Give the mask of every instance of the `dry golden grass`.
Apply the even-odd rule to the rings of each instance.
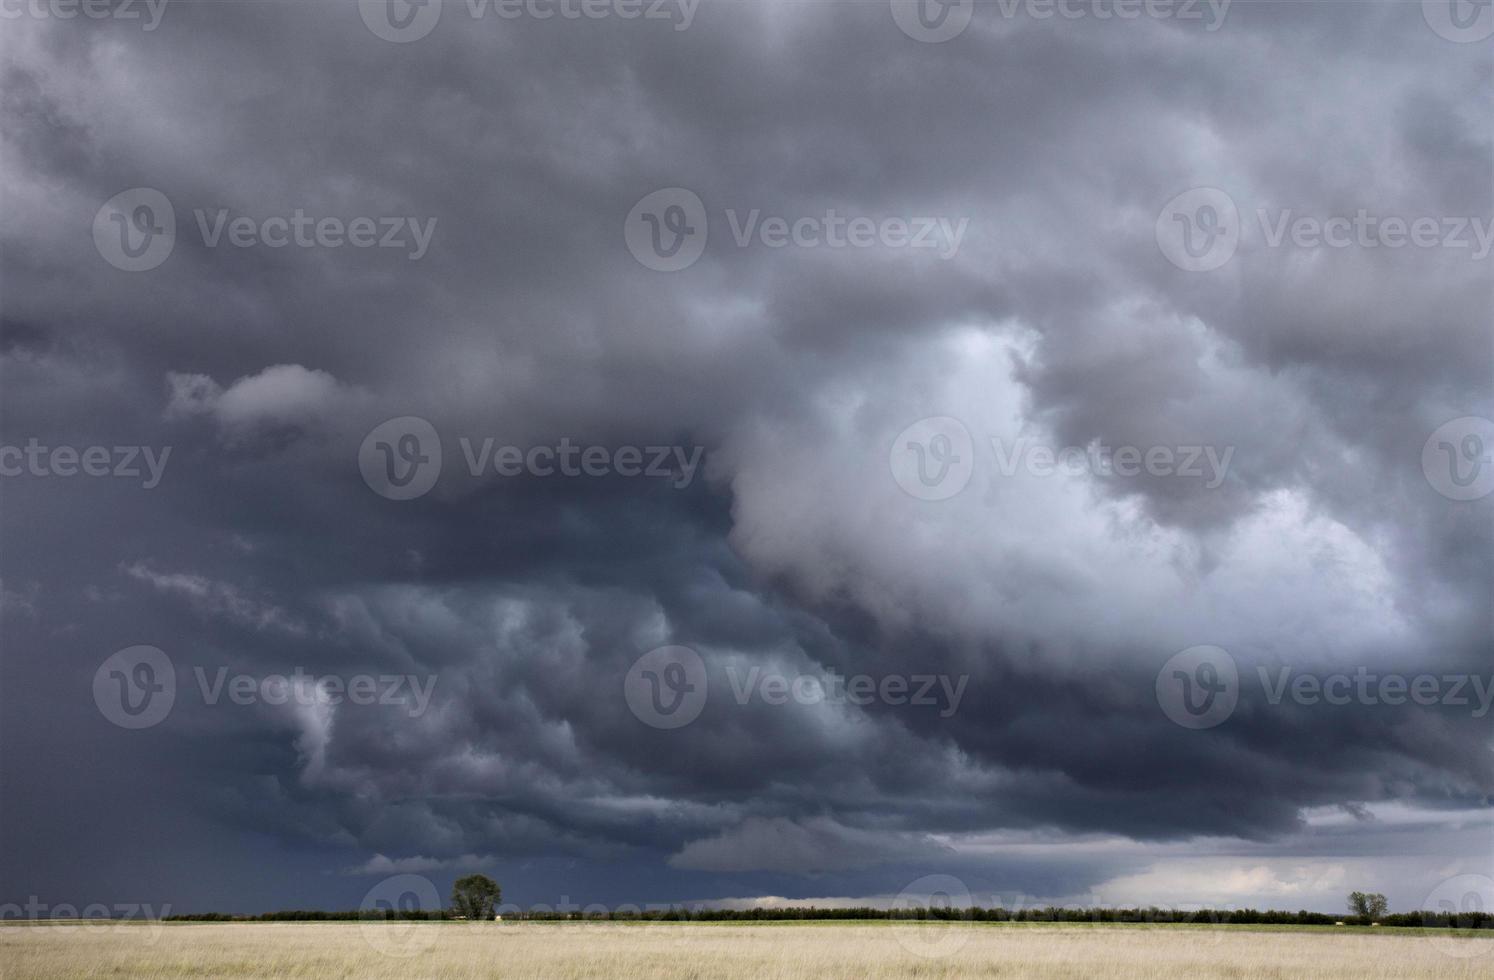
[[[693,980],[771,980],[775,978],[962,978],[1206,980],[1217,978],[1236,980],[1397,980],[1494,978],[1494,939],[1330,932],[1272,932],[1232,928],[880,923],[747,925],[726,924],[260,923],[182,925],[134,924],[0,927],[0,977],[11,978],[359,978],[578,978]]]

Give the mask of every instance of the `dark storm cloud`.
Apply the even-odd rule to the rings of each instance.
[[[7,884],[19,894],[110,890],[94,867],[212,906],[237,903],[170,870],[169,843],[209,859],[218,833],[246,842],[236,891],[265,904],[356,901],[359,890],[296,876],[511,865],[536,901],[554,877],[612,901],[888,895],[925,873],[956,873],[982,894],[1173,897],[1195,882],[1179,855],[1246,863],[1425,851],[1405,889],[1489,864],[1464,843],[1485,834],[1494,774],[1488,719],[1465,708],[1269,704],[1257,670],[1489,673],[1489,500],[1459,504],[1436,494],[1419,466],[1422,443],[1445,420],[1489,413],[1489,264],[1454,250],[1266,248],[1256,212],[1490,217],[1488,50],[1439,38],[1414,4],[1235,4],[1218,31],[1179,21],[1043,21],[980,4],[969,30],[947,44],[918,44],[876,3],[706,3],[685,30],[653,20],[475,19],[449,1],[430,36],[402,45],[376,38],[352,3],[175,3],[152,32],[124,22],[17,19],[5,33],[4,444],[172,447],[161,484],[21,475],[3,481]],[[699,446],[705,462],[685,488],[660,479],[470,476],[459,439],[508,445]],[[957,250],[738,247],[731,226],[755,208],[767,217],[941,218],[967,228]],[[1170,476],[1000,474],[997,456],[1024,442],[1045,446],[1206,446],[1233,452],[1218,487]],[[264,676],[407,675],[434,684],[428,705],[205,704],[195,671]],[[430,234],[426,250],[209,245],[198,223],[230,216],[409,219]],[[87,696],[93,672],[109,652],[143,642],[169,652],[183,690],[169,720],[143,733],[109,726]],[[1252,231],[1229,264],[1208,274],[1170,265],[1154,238],[1162,205],[1196,185],[1222,188]],[[966,678],[958,708],[737,698],[752,667],[780,675]],[[446,455],[439,485],[418,501],[386,501],[359,478],[358,447],[375,424],[405,414],[431,420]],[[1220,728],[1186,731],[1160,711],[1153,683],[1170,655],[1200,643],[1225,647],[1240,666],[1240,707]],[[623,220],[646,193],[679,185],[700,195],[711,222],[705,255],[677,274],[648,270],[624,246]],[[160,189],[176,208],[176,245],[159,269],[125,273],[103,261],[88,230],[102,202],[137,185]],[[978,469],[952,500],[916,500],[894,482],[887,454],[906,425],[948,414],[969,428]],[[700,651],[711,691],[700,718],[678,732],[647,727],[622,696],[637,656],[668,643]],[[55,808],[112,812],[137,853],[111,854],[50,827]],[[1327,870],[1307,885],[1275,873],[1240,877],[1242,901],[1338,889]],[[1327,821],[1339,806],[1411,815],[1394,832]],[[1473,813],[1451,848],[1439,815]]]

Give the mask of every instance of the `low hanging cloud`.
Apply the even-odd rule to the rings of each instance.
[[[669,862],[675,868],[710,871],[772,871],[792,873],[851,870],[889,861],[918,861],[945,850],[923,835],[879,833],[843,826],[828,818],[811,818],[800,821],[778,818],[750,817],[740,825],[711,838],[689,842]]]
[[[377,854],[360,865],[346,869],[346,874],[359,875],[387,876],[398,874],[411,874],[452,869],[459,870],[495,864],[495,859],[491,856],[465,854],[449,858],[437,858],[418,856],[390,858],[382,854]]]

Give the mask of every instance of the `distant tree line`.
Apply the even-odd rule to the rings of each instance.
[[[1095,923],[1333,925],[1341,921],[1347,925],[1369,925],[1369,920],[1356,917],[1341,918],[1318,912],[1244,909],[1224,910],[1185,910],[1156,908],[1081,908],[1051,906],[1028,909],[934,907],[890,910],[869,908],[761,908],[745,910],[673,908],[669,909],[599,913],[532,911],[512,917],[538,921],[760,921],[792,920],[878,920]],[[1386,926],[1478,929],[1494,929],[1494,913],[1478,912],[1452,913],[1414,912],[1381,915],[1378,920]]]
[[[1318,912],[1242,909],[1220,910],[1187,910],[1152,908],[1074,908],[1052,906],[1028,909],[938,907],[888,910],[869,908],[758,908],[745,910],[672,908],[664,909],[567,912],[500,908],[505,920],[657,922],[700,921],[709,922],[803,920],[919,920],[938,921],[1100,923],[1164,923],[1238,925],[1369,925],[1369,918],[1353,915],[1341,918]],[[468,918],[453,909],[429,911],[401,910],[329,912],[317,910],[291,910],[249,915],[202,913],[167,916],[167,921],[225,922],[230,921],[330,921],[447,920]],[[1453,913],[1422,911],[1379,915],[1377,920],[1387,927],[1494,929],[1494,912]]]
[[[208,912],[164,916],[163,921],[212,922],[301,921],[432,921],[457,918],[455,914],[447,910],[424,911],[420,910],[388,910],[327,911],[323,910],[284,910],[254,914],[235,914]]]

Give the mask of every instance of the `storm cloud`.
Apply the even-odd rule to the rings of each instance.
[[[1454,874],[1494,874],[1494,728],[1477,695],[1494,670],[1494,531],[1478,433],[1493,433],[1490,266],[1477,237],[1494,212],[1490,32],[1449,27],[1436,3],[1176,5],[1171,16],[1116,17],[1117,4],[952,4],[943,41],[903,3],[497,4],[115,3],[110,17],[59,18],[55,3],[11,7],[4,25],[2,436],[0,523],[3,642],[1,901],[168,902],[182,908],[353,907],[378,875],[494,873],[512,902],[884,901],[928,874],[956,875],[978,900],[1206,903],[1336,909],[1350,888],[1376,888],[1406,910]],[[106,657],[141,644],[163,650],[177,678],[169,717],[124,727],[90,693]],[[1175,653],[1217,647],[1235,668],[1229,716],[1205,728],[1175,722],[1162,703]],[[639,688],[639,657],[663,647],[692,650],[700,669]],[[1282,674],[1349,682],[1346,702],[1273,692]],[[669,728],[635,699],[698,695],[689,724]],[[917,697],[922,676],[965,681],[958,707]],[[435,447],[442,459],[413,490],[396,473]],[[1209,208],[1168,209],[1198,188]]]

